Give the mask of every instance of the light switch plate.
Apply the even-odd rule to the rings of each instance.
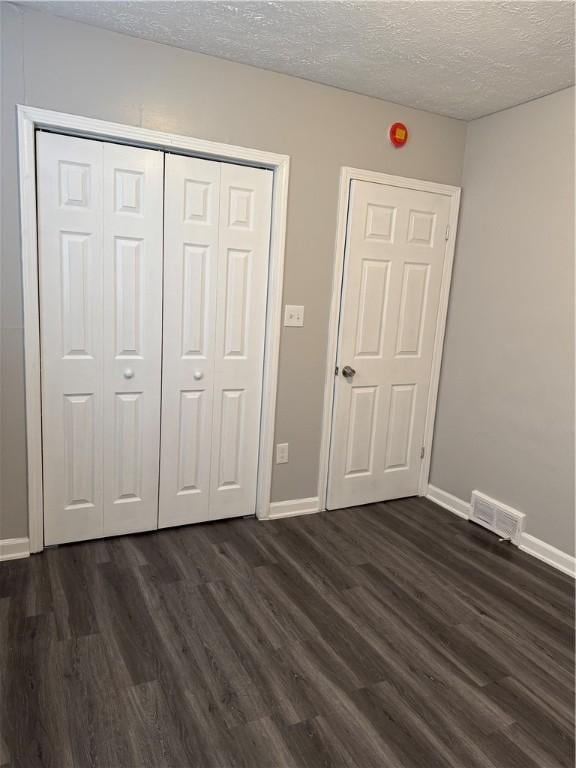
[[[298,305],[285,305],[284,326],[301,327],[304,325],[304,306]]]
[[[288,443],[276,444],[276,464],[288,463]]]

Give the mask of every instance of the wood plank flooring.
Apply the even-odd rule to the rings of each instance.
[[[573,580],[422,499],[416,498],[279,521],[234,520],[59,547],[25,560],[0,563],[0,764],[16,768],[56,767],[285,768],[570,768],[574,765]]]

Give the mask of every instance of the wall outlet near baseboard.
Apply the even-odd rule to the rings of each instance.
[[[279,464],[288,463],[288,443],[280,443],[276,445],[276,463]]]

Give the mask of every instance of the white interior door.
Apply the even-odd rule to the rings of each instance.
[[[166,157],[165,192],[165,225],[162,435],[159,526],[168,526],[255,513],[268,271],[272,184],[272,171],[172,155]]]
[[[446,246],[451,199],[445,195],[353,179],[351,183],[341,308],[329,471],[327,507],[332,509],[403,497],[417,494],[431,374],[432,359]]]
[[[45,133],[37,135],[39,266],[42,366],[42,406],[45,539],[46,545],[153,528],[157,526],[161,353],[163,181],[163,156],[160,152]]]

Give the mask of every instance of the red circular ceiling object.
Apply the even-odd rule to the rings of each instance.
[[[389,137],[390,141],[396,148],[400,148],[404,146],[408,139],[408,130],[405,124],[399,122],[395,122],[390,126],[389,133]]]

